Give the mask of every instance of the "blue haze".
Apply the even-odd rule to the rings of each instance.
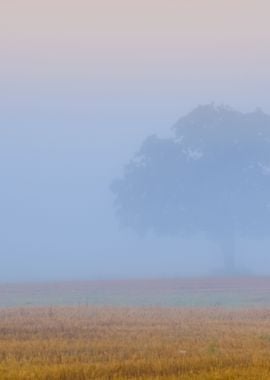
[[[141,238],[132,231],[119,228],[113,209],[113,198],[109,188],[110,182],[122,173],[123,167],[147,136],[153,132],[163,137],[171,134],[170,128],[180,116],[193,108],[196,104],[210,101],[214,93],[202,98],[190,96],[183,101],[183,94],[160,95],[148,94],[144,97],[138,94],[134,97],[130,94],[126,97],[119,95],[94,102],[95,96],[86,98],[81,104],[75,96],[41,96],[36,99],[33,92],[27,98],[2,100],[0,119],[0,174],[1,178],[0,201],[0,227],[1,231],[0,252],[1,258],[0,281],[28,281],[32,280],[164,276],[193,275],[214,273],[222,264],[219,248],[201,236],[196,236],[192,239],[166,238],[151,236]],[[266,239],[258,242],[245,240],[238,241],[238,260],[244,268],[252,268],[254,273],[267,273],[270,262],[268,251],[270,242]],[[226,97],[222,99],[217,97],[217,102],[229,103],[243,110],[251,110],[260,103],[263,107],[267,104],[258,98],[244,100]]]

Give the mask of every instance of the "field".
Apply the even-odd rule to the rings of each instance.
[[[0,284],[0,307],[43,306],[72,306],[87,305],[110,306],[151,306],[174,307],[214,307],[218,306],[231,307],[270,307],[270,277],[246,277],[216,278],[205,278],[165,279],[98,281],[85,281],[46,283]]]
[[[1,304],[0,313],[0,379],[40,380],[129,379],[191,379],[248,379],[270,380],[270,308],[268,304],[270,279],[265,278],[241,279],[214,279],[108,282],[68,283],[55,285],[2,285],[0,293]],[[7,307],[8,293],[14,307]],[[81,301],[87,294],[88,300],[83,306]],[[110,296],[113,305],[105,305]],[[53,288],[55,304],[47,304],[52,301]],[[99,296],[91,293],[95,288]],[[151,295],[156,296],[150,304]],[[38,299],[42,306],[38,306]]]
[[[81,379],[270,379],[270,310],[234,311],[216,309],[142,308],[99,308],[82,307],[9,309],[0,312],[0,328],[1,332],[0,349],[0,379],[68,379],[72,380]]]

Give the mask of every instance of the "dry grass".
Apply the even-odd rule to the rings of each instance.
[[[113,379],[237,379],[270,379],[270,309],[232,311],[216,308],[200,309],[154,308],[130,308],[58,307],[56,308],[36,308],[4,309],[0,310],[0,379],[54,380]]]

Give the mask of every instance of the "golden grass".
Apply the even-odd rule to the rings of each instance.
[[[58,307],[56,308],[39,308],[1,309],[0,314],[0,379],[50,380],[119,379],[181,379],[185,380],[202,379],[252,379],[257,380],[270,379],[270,309],[231,311],[217,308],[201,309],[153,308],[130,308]]]

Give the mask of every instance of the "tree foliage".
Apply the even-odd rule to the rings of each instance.
[[[137,153],[125,168],[123,177],[114,181],[111,188],[115,196],[116,211],[121,223],[140,232],[154,231],[158,234],[188,235],[202,232],[210,237],[219,238],[235,234],[256,237],[268,234],[270,223],[270,117],[260,110],[250,113],[242,113],[223,106],[206,105],[198,107],[186,116],[181,118],[173,127],[173,136],[167,139],[151,136],[146,139]]]

